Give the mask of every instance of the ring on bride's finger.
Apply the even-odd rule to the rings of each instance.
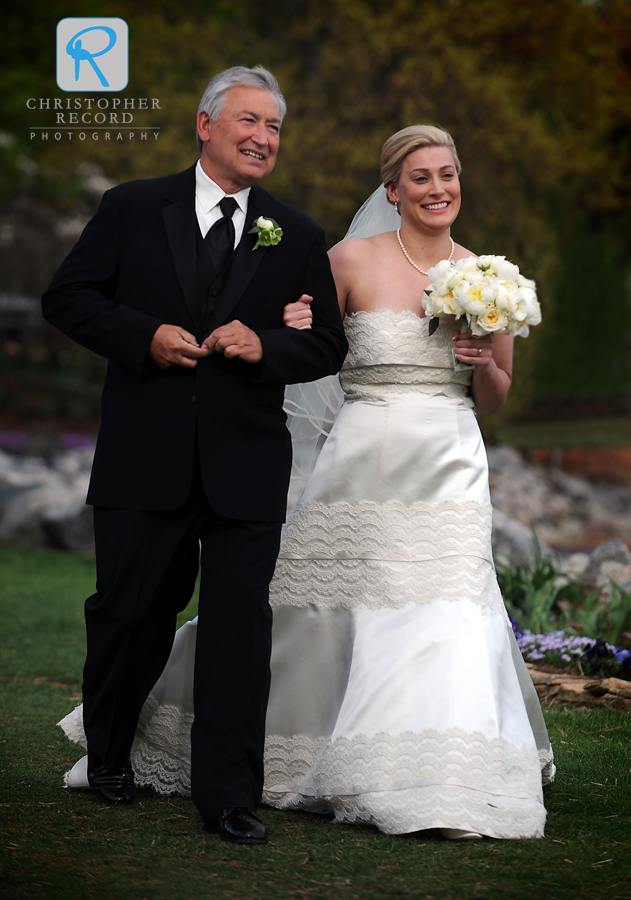
[[[482,354],[482,348],[478,347],[478,356],[479,358]]]

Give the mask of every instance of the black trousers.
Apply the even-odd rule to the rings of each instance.
[[[86,600],[87,655],[84,671],[84,721],[91,766],[102,762],[117,768],[128,759],[142,705],[165,667],[172,646],[178,612],[187,607],[201,562],[201,576],[194,687],[195,718],[191,736],[192,766],[192,799],[207,824],[226,806],[258,807],[262,794],[265,716],[269,692],[272,614],[267,596],[280,542],[281,523],[226,519],[214,512],[206,500],[198,464],[187,503],[180,510],[154,512],[94,507],[97,571],[96,593]]]

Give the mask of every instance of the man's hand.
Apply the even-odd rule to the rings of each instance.
[[[239,358],[249,363],[256,363],[261,361],[263,357],[263,350],[261,342],[257,334],[252,330],[237,320],[235,320],[215,329],[204,341],[201,347],[210,352],[220,352],[227,358]]]
[[[313,299],[310,295],[303,294],[298,301],[287,305],[283,311],[283,320],[285,325],[299,330],[310,329],[312,324],[313,316],[310,305]]]
[[[150,357],[160,368],[166,369],[174,365],[178,365],[187,368],[194,368],[197,363],[197,359],[207,356],[209,351],[203,347],[199,347],[195,337],[179,326],[164,324],[158,328],[153,337],[149,350]]]

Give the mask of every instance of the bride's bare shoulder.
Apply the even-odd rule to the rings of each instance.
[[[368,258],[381,249],[387,247],[391,239],[389,233],[386,233],[367,238],[352,238],[346,239],[337,244],[328,252],[332,263],[345,264],[364,264]]]
[[[471,257],[477,258],[477,254],[474,253],[463,246],[455,242],[454,257],[455,262],[460,259]]]

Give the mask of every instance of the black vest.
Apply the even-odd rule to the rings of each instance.
[[[196,229],[197,289],[197,305],[196,316],[197,338],[200,343],[209,333],[212,315],[221,297],[231,271],[234,255],[234,250],[230,255],[219,273],[215,272],[208,249],[205,243],[198,225]]]

